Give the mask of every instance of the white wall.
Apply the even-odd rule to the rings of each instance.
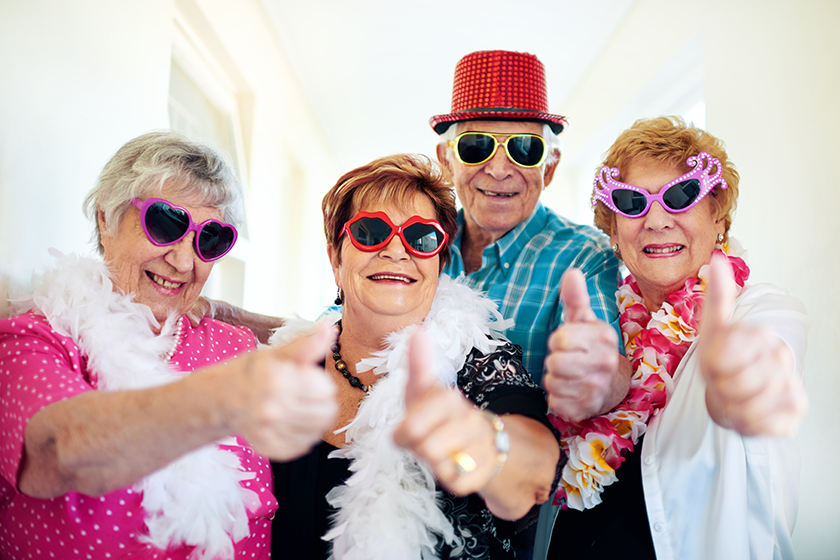
[[[812,406],[800,433],[802,456],[801,503],[793,541],[799,558],[832,560],[840,557],[840,510],[835,506],[840,493],[836,467],[840,462],[840,436],[835,428],[840,392],[840,298],[836,295],[840,271],[839,224],[840,192],[834,166],[840,151],[840,109],[837,94],[840,89],[840,37],[835,30],[840,18],[840,3],[833,0],[763,1],[712,0],[704,3],[639,0],[620,30],[562,110],[573,119],[564,137],[564,159],[554,183],[543,196],[549,206],[578,212],[585,204],[598,156],[607,149],[616,135],[638,117],[659,115],[644,106],[654,98],[649,84],[661,81],[664,68],[680,80],[680,60],[689,74],[698,44],[703,53],[702,66],[707,130],[723,139],[741,175],[740,200],[731,232],[748,248],[753,282],[768,281],[790,290],[804,301],[813,321],[804,375]],[[581,220],[591,223],[591,212],[579,216]],[[662,107],[676,101],[664,96]],[[650,92],[640,101],[639,92]]]
[[[33,268],[48,261],[46,247],[55,247],[65,252],[86,250],[91,230],[81,211],[82,200],[108,158],[127,140],[140,133],[167,125],[166,103],[170,52],[171,0],[114,3],[106,0],[80,0],[72,2],[33,1],[0,3],[0,278],[5,274],[16,282],[27,281]]]
[[[81,213],[81,202],[109,157],[126,141],[149,130],[168,127],[168,85],[176,9],[182,14],[220,77],[233,89],[243,120],[246,175],[249,180],[246,199],[250,239],[237,247],[245,261],[245,307],[270,314],[287,315],[295,311],[313,317],[334,295],[332,283],[320,281],[328,267],[320,221],[320,198],[339,174],[292,75],[258,1],[186,0],[80,0],[72,2],[36,0],[24,2],[0,2],[0,295],[4,295],[7,283],[27,283],[33,270],[48,262],[47,248],[90,253],[91,226]]]
[[[840,304],[837,292],[840,264],[838,205],[840,192],[834,170],[840,151],[838,92],[840,88],[840,3],[832,0],[788,2],[774,1],[761,3],[761,9],[725,0],[714,0],[709,13],[721,10],[726,14],[707,27],[707,122],[710,130],[719,131],[742,175],[742,187],[735,231],[749,249],[756,279],[771,281],[792,291],[804,301],[812,319],[805,377],[811,400],[811,411],[801,431],[802,465],[801,507],[794,542],[801,558],[826,560],[840,558],[840,511],[836,506],[840,491],[836,468],[840,461],[840,438],[836,426],[840,387]]]
[[[197,0],[195,3],[218,41],[219,46],[240,74],[240,89],[247,94],[241,103],[250,118],[252,129],[248,135],[250,189],[248,193],[249,249],[250,256],[247,260],[244,308],[282,317],[297,313],[312,319],[335,297],[335,287],[329,274],[320,209],[321,198],[341,174],[321,130],[315,123],[305,99],[301,94],[283,48],[271,31],[267,15],[258,1]],[[177,0],[176,5],[189,7],[188,0]]]

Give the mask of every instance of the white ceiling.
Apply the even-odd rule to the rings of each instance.
[[[546,67],[551,112],[563,114],[563,104],[633,6],[636,0],[486,0],[479,2],[433,0],[409,2],[401,0],[262,0],[322,131],[335,152],[337,163],[343,171],[394,152],[421,152],[433,155],[436,136],[427,123],[431,116],[450,112],[452,81],[456,62],[469,51],[502,49],[536,54]]]

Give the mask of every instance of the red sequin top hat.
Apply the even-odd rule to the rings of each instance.
[[[430,124],[437,134],[443,134],[452,123],[469,120],[522,120],[542,122],[549,125],[557,135],[565,128],[567,121],[565,117],[548,113],[547,91],[544,66],[533,54],[497,50],[474,52],[463,57],[456,66],[453,89],[452,113],[431,117]]]

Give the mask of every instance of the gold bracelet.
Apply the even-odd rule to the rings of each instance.
[[[508,433],[505,429],[504,423],[498,415],[486,409],[481,409],[481,412],[485,414],[490,421],[495,433],[494,438],[494,446],[497,453],[495,471],[493,476],[496,476],[503,468],[507,460],[510,449],[510,438]]]

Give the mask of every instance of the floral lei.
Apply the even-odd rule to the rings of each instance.
[[[673,375],[696,336],[698,323],[701,319],[705,287],[708,280],[708,265],[703,265],[697,278],[689,278],[682,289],[670,293],[658,311],[651,313],[647,310],[635,279],[630,275],[623,281],[617,293],[620,322],[625,352],[634,370],[627,397],[609,413],[577,423],[568,422],[553,414],[549,415],[551,421],[561,434],[561,447],[568,457],[553,503],[567,509],[585,510],[598,505],[604,488],[617,480],[615,471],[624,461],[624,454],[631,450],[645,432],[648,422],[662,410],[674,389]],[[743,250],[733,239],[730,246],[716,245],[715,250],[727,255],[733,269],[736,283],[742,289],[751,272],[742,257]]]

